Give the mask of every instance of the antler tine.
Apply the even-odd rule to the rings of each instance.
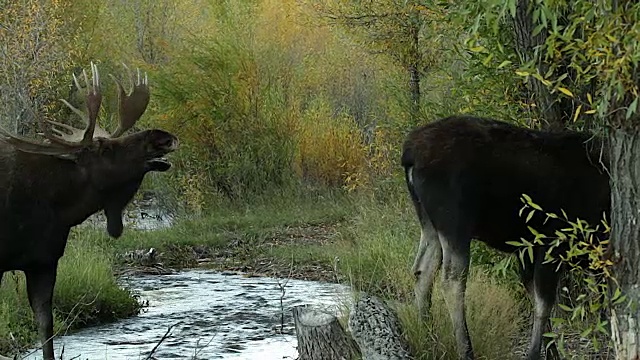
[[[72,105],[64,99],[60,100],[83,120],[86,125],[85,129],[81,130],[68,125],[62,124],[54,121],[46,120],[49,123],[69,131],[66,134],[59,130],[54,128],[57,134],[54,138],[47,136],[50,140],[58,142],[64,141],[64,142],[87,145],[92,142],[94,137],[109,137],[108,133],[97,125],[97,119],[102,99],[100,88],[100,82],[99,73],[96,65],[91,61],[92,80],[90,84],[87,74],[85,70],[82,71],[86,89],[81,86],[75,74],[73,74],[73,79],[78,91],[86,91],[86,98],[87,114],[84,113]]]
[[[118,87],[119,101],[119,124],[117,128],[110,137],[114,138],[119,137],[136,123],[144,113],[149,103],[150,95],[148,84],[148,77],[146,71],[141,79],[140,68],[137,69],[137,78],[135,78],[126,64],[123,64],[129,75],[133,83],[133,88],[130,94],[127,94],[121,82],[111,74],[110,75]]]
[[[83,73],[87,87],[87,96],[86,100],[88,116],[87,120],[88,120],[82,141],[82,143],[87,144],[92,142],[94,133],[96,126],[96,122],[102,99],[100,90],[99,75],[96,65],[91,61],[91,68],[93,77],[92,81],[93,89],[89,88],[86,72],[83,69]]]

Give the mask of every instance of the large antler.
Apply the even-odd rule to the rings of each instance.
[[[81,146],[86,146],[92,143],[94,137],[109,137],[109,133],[97,125],[97,119],[102,99],[99,78],[99,73],[96,65],[91,62],[92,80],[92,84],[89,83],[86,71],[82,72],[85,84],[87,112],[86,114],[81,111],[62,98],[61,101],[82,119],[86,125],[85,129],[78,129],[68,125],[47,119],[48,123],[52,124],[51,131],[45,129],[44,136],[51,141],[60,144],[74,147]],[[83,88],[79,83],[77,77],[73,73],[73,80],[78,90],[82,92]]]
[[[132,79],[133,87],[128,95],[121,83],[111,75],[118,88],[119,100],[119,125],[112,135],[97,125],[97,119],[102,100],[99,72],[96,65],[92,62],[91,67],[92,76],[90,82],[87,74],[83,69],[82,76],[85,84],[81,85],[74,73],[73,78],[75,85],[80,92],[86,92],[86,102],[87,112],[84,113],[62,98],[61,101],[83,120],[86,126],[83,130],[56,121],[46,120],[52,127],[44,126],[44,131],[41,135],[45,136],[48,141],[43,143],[12,134],[0,127],[0,140],[8,143],[23,151],[51,155],[66,155],[71,154],[91,144],[94,138],[100,137],[107,138],[115,138],[120,136],[134,125],[146,110],[150,97],[147,74],[141,75],[138,68],[136,79],[127,66],[123,64]]]
[[[148,105],[150,97],[150,93],[148,85],[148,78],[146,73],[142,77],[138,68],[137,71],[137,78],[134,77],[128,67],[124,63],[123,65],[132,79],[133,87],[128,95],[121,82],[111,74],[109,74],[116,84],[118,88],[119,106],[119,123],[117,128],[111,135],[96,124],[96,121],[101,101],[101,97],[99,79],[99,74],[96,66],[92,62],[93,87],[89,85],[86,73],[83,71],[87,94],[86,98],[88,113],[86,114],[69,104],[66,100],[62,100],[66,105],[83,119],[86,125],[84,130],[77,129],[68,125],[52,121],[47,121],[60,128],[53,128],[58,138],[48,138],[52,141],[59,142],[61,138],[64,142],[79,143],[85,145],[91,142],[94,137],[115,138],[120,136],[134,125],[144,113]],[[83,90],[74,74],[73,78],[77,88],[81,91]],[[62,130],[70,132],[65,134]]]
[[[137,78],[134,78],[127,66],[123,64],[132,79],[133,88],[130,94],[127,94],[121,83],[112,75],[110,75],[119,88],[119,124],[117,128],[111,136],[113,138],[119,137],[136,123],[145,111],[148,105],[150,97],[147,74],[142,77],[138,68],[137,71]]]

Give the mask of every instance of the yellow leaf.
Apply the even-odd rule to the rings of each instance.
[[[529,76],[529,73],[528,72],[520,71],[516,70],[516,75],[525,77]]]
[[[582,106],[583,105],[579,105],[578,108],[577,108],[573,118],[573,122],[577,122],[576,121],[580,113]]]
[[[571,91],[567,89],[562,87],[558,87],[558,90],[568,96],[572,97],[574,96]]]
[[[473,47],[469,48],[470,51],[475,52],[480,52],[486,49],[484,48],[486,47],[480,46],[475,46],[477,47]]]
[[[586,111],[585,110],[585,114],[592,114],[596,113],[596,110],[594,109]]]
[[[587,93],[587,99],[590,105],[591,103],[592,105],[592,97],[590,93]]]

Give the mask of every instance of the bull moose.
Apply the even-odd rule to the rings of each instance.
[[[155,129],[124,135],[145,112],[150,98],[147,75],[132,76],[133,86],[130,92],[126,91],[120,81],[112,76],[118,88],[119,102],[119,125],[111,135],[96,124],[102,100],[99,75],[96,64],[91,63],[92,78],[89,82],[86,71],[82,71],[84,83],[82,87],[74,74],[73,79],[77,89],[86,93],[86,114],[62,99],[73,112],[82,118],[86,125],[85,129],[78,129],[66,124],[47,120],[44,133],[46,139],[42,142],[11,134],[0,128],[0,207],[0,281],[4,272],[12,270],[22,270],[26,277],[28,298],[36,320],[45,360],[54,360],[52,302],[58,262],[64,252],[70,229],[102,209],[107,217],[107,230],[110,237],[118,238],[123,232],[122,212],[138,190],[145,175],[152,171],[165,172],[172,166],[163,156],[177,149],[178,137],[164,131]]]
[[[518,250],[507,242],[531,237],[527,225],[544,234],[552,234],[564,224],[559,221],[544,221],[536,217],[528,224],[519,215],[521,195],[527,194],[547,212],[559,213],[562,208],[570,218],[579,218],[595,225],[610,211],[610,192],[609,177],[606,171],[607,156],[602,157],[602,140],[587,132],[565,131],[555,132],[527,129],[499,121],[471,116],[451,116],[414,129],[407,136],[403,145],[402,163],[406,182],[421,228],[421,237],[413,267],[416,278],[415,290],[416,302],[422,316],[426,316],[431,303],[431,291],[437,270],[441,269],[442,289],[453,324],[459,359],[473,359],[474,355],[465,318],[465,290],[470,258],[470,240],[477,239],[496,249],[507,252]],[[556,289],[562,269],[556,272],[556,264],[544,264],[545,246],[535,249],[532,263],[526,256],[521,268],[521,279],[535,305],[533,328],[527,355],[530,360],[539,359],[543,333],[551,331],[549,318],[551,310],[556,301]],[[546,352],[548,356],[558,357],[557,349],[553,343]]]

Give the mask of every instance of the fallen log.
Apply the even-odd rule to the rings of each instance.
[[[298,306],[293,308],[295,326],[297,335],[299,360],[349,360],[353,359],[372,360],[413,360],[408,344],[403,335],[399,320],[396,315],[383,301],[376,297],[363,294],[353,307],[350,313],[348,324],[350,336],[345,330],[334,315],[312,308],[306,305]]]
[[[352,360],[359,359],[360,353],[357,345],[353,340],[346,332],[335,316],[318,310],[315,310],[306,305],[293,307],[293,314],[298,344],[297,348],[299,360]]]

